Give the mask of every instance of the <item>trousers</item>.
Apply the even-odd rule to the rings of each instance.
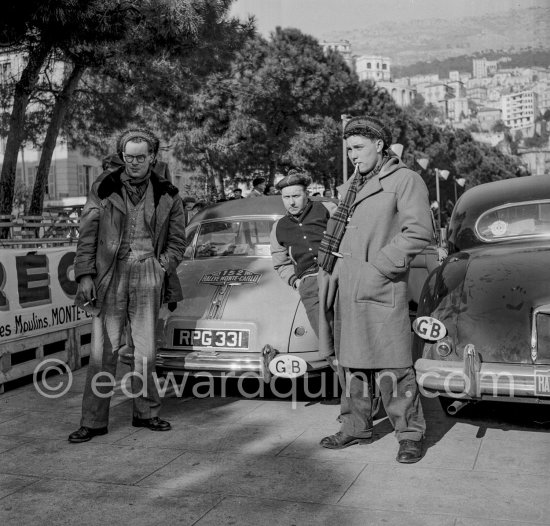
[[[407,439],[417,441],[422,440],[426,427],[413,367],[404,368],[376,370],[370,369],[355,369],[345,368],[338,365],[338,376],[342,387],[341,404],[341,413],[339,419],[341,423],[341,431],[345,434],[361,438],[371,438],[373,429],[373,417],[377,412],[381,402],[394,429],[398,441]]]
[[[113,378],[116,374],[119,349],[126,343],[126,324],[130,326],[134,347],[134,363],[131,380],[131,393],[133,401],[133,415],[138,418],[147,419],[158,416],[160,408],[160,398],[154,376],[156,351],[155,333],[160,308],[164,271],[154,256],[144,259],[134,259],[131,252],[127,259],[117,260],[114,274],[107,290],[101,312],[93,320],[92,330],[91,351],[83,397],[81,425],[91,428],[99,428],[108,426],[110,400],[114,386],[107,381],[110,374]]]
[[[317,337],[319,334],[319,290],[316,273],[313,275],[307,275],[303,277],[299,286],[298,291],[309,321]]]

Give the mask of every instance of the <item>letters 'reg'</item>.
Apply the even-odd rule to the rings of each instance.
[[[42,254],[36,254],[31,252],[23,256],[15,256],[16,262],[19,302],[23,308],[51,303],[51,298],[50,283],[48,267],[48,259],[46,255]]]

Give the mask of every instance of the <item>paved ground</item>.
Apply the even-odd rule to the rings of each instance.
[[[424,405],[428,423],[426,458],[416,465],[400,465],[394,461],[397,445],[386,419],[376,422],[376,442],[339,451],[326,450],[318,446],[319,438],[337,430],[338,407],[303,398],[299,401],[237,397],[196,398],[171,395],[165,399],[162,414],[174,424],[172,432],[160,433],[130,427],[131,402],[118,390],[113,400],[109,434],[80,445],[68,444],[67,435],[78,427],[84,370],[76,372],[69,393],[58,399],[47,399],[39,395],[32,384],[0,394],[0,525],[48,524],[108,524],[263,525],[377,525],[468,526],[550,524],[550,424],[549,408],[503,404],[481,405],[464,409],[458,418],[445,417],[437,401],[427,399]],[[60,376],[50,379],[55,385]]]

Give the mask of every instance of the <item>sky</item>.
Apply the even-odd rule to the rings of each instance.
[[[236,0],[232,7],[232,15],[245,19],[248,14],[253,14],[256,18],[257,27],[260,33],[266,36],[277,26],[286,27],[294,27],[317,38],[321,38],[334,30],[355,29],[376,23],[386,23],[392,20],[402,21],[431,18],[453,19],[462,17],[501,12],[517,8],[540,7],[548,7],[550,0]]]

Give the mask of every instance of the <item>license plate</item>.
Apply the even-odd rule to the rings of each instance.
[[[189,349],[223,349],[246,350],[249,348],[249,341],[250,331],[246,329],[240,330],[212,329],[200,329],[202,328],[189,329],[175,328],[173,335],[173,347]]]
[[[545,370],[541,371],[535,371],[535,396],[550,396],[550,370]]]

